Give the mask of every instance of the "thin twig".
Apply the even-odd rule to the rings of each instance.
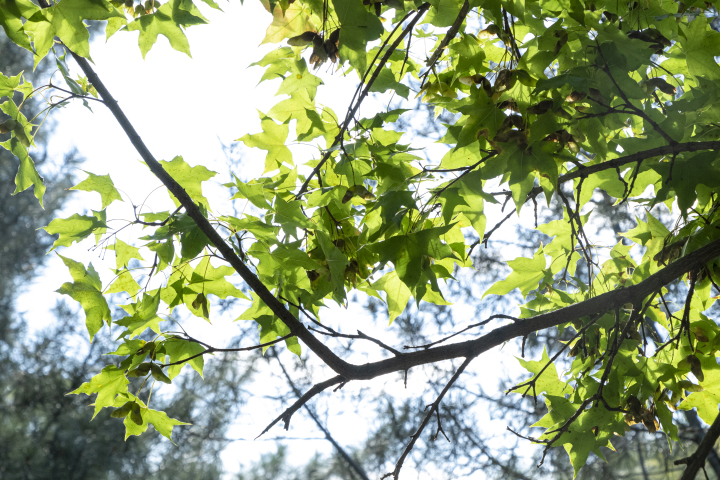
[[[166,364],[159,364],[161,368],[182,364],[201,356],[218,352],[238,352],[255,350],[273,345],[294,336],[291,332],[290,334],[280,337],[272,341],[248,347],[230,348],[218,348],[212,347],[189,336],[186,340],[196,343],[206,347],[206,350],[182,360]]]
[[[362,480],[370,480],[364,470],[355,459],[351,457],[348,453],[335,439],[331,434],[327,427],[323,425],[318,417],[310,406],[306,402],[303,406],[316,425],[322,432],[327,440],[334,446],[338,453],[348,464],[352,470],[360,476]],[[288,383],[298,399],[302,398],[302,393],[295,385],[276,352],[273,356],[277,361]]]
[[[403,353],[394,348],[387,345],[381,341],[373,337],[367,335],[358,330],[358,335],[348,334],[344,334],[331,329],[328,327],[323,327],[331,331],[324,331],[316,329],[309,327],[309,329],[317,333],[330,337],[338,338],[357,339],[361,339],[370,341],[376,344],[384,349],[389,351],[395,355],[400,357]]]
[[[397,480],[405,460],[410,452],[411,452],[417,440],[420,436],[435,411],[436,411],[445,395],[465,369],[472,361],[476,357],[472,356],[471,357],[467,357],[440,393],[435,401],[427,407],[430,407],[425,417],[415,433],[411,436],[411,440],[396,463],[395,467],[393,471],[381,477],[383,479],[392,476],[394,480]]]
[[[500,314],[496,314],[483,321],[469,326],[455,333],[434,342],[425,345],[415,346],[404,346],[403,349],[427,349],[435,345],[442,343],[471,329],[479,327],[484,325],[495,319],[507,319],[511,320],[515,322],[521,321],[520,319],[508,315]]]
[[[465,0],[461,7],[458,15],[453,23],[446,33],[438,48],[433,53],[431,57],[426,62],[427,70],[423,76],[423,79],[420,85],[423,85],[430,71],[432,71],[443,52],[449,43],[457,34],[469,11],[469,1]]]
[[[418,8],[415,16],[403,30],[386,52],[378,64],[363,91],[349,110],[337,136],[335,138],[332,145],[326,150],[320,161],[308,176],[295,197],[296,199],[300,199],[307,190],[309,184],[312,178],[319,173],[321,169],[330,157],[335,148],[343,139],[344,135],[361,104],[368,94],[372,86],[392,54],[402,41],[403,39],[413,28],[430,6],[430,3],[425,3]]]
[[[330,387],[344,382],[346,380],[340,374],[334,377],[315,385],[304,394],[266,427],[256,438],[256,439],[263,435],[281,420],[283,421],[285,430],[288,430],[291,417],[299,408],[316,395]]]

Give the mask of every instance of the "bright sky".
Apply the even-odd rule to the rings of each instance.
[[[257,111],[268,111],[279,99],[273,96],[280,82],[257,83],[264,70],[258,67],[246,68],[249,64],[260,59],[277,45],[258,45],[271,18],[258,1],[251,0],[241,6],[239,2],[222,3],[225,14],[204,7],[203,12],[211,21],[210,25],[192,27],[187,31],[194,59],[171,49],[163,36],[143,60],[136,45],[137,33],[118,33],[105,44],[103,37],[94,43],[91,50],[97,72],[157,159],[169,160],[180,154],[191,165],[201,164],[220,173],[205,191],[211,202],[227,202],[227,190],[211,187],[228,180],[226,157],[221,147],[248,133],[257,133],[260,129]],[[86,160],[82,168],[99,175],[110,174],[116,186],[137,205],[145,201],[145,196],[160,184],[149,172],[108,110],[92,102],[93,114],[77,103],[55,115],[57,121],[50,146],[51,152],[59,156],[75,146]],[[19,300],[19,309],[36,322],[33,328],[40,328],[60,295],[53,293],[69,276],[57,257],[52,254],[44,274],[38,277]],[[339,114],[345,111],[358,80],[354,73],[344,78],[339,72],[332,74],[323,67],[319,74],[331,88],[318,89],[318,104],[326,104]],[[368,421],[360,414],[347,412],[341,417],[330,417],[328,426],[341,444],[354,445],[362,438]],[[234,472],[239,464],[259,458],[260,452],[274,450],[272,442],[238,442],[231,446],[224,457],[226,468]],[[251,423],[246,419],[231,430],[229,437],[254,437],[279,411],[259,398]],[[388,336],[388,330],[384,322],[369,322],[360,306],[346,311],[337,308],[327,316],[360,325],[369,335]],[[114,263],[111,252],[103,262],[99,251],[87,251],[88,245],[66,249],[62,253],[80,261],[92,261],[106,282],[113,278],[109,268]],[[219,346],[238,331],[232,317],[215,320],[213,330],[197,330],[202,339]],[[238,176],[248,179],[262,174],[264,152],[243,147],[244,162]],[[100,208],[99,195],[78,191],[61,216]],[[394,377],[377,381],[377,388],[386,388],[398,395],[420,395],[425,386],[420,380],[404,391]],[[518,368],[509,352],[499,353],[497,349],[484,357],[483,365],[503,363],[503,368]],[[146,201],[157,211],[173,208],[165,192],[157,190]],[[304,426],[314,432],[313,425],[295,415],[289,436],[302,436]],[[114,203],[107,218],[129,218],[129,204]],[[492,389],[497,384],[496,369],[488,369],[483,387]],[[308,459],[312,452],[292,449],[293,459],[299,463]],[[312,148],[295,149],[296,159],[307,160],[313,153]],[[329,442],[315,441],[304,447],[329,452]],[[504,423],[488,422],[483,428],[504,431]],[[120,238],[128,242],[138,231],[122,232]],[[80,72],[74,64],[73,76]],[[85,175],[78,171],[80,181]]]

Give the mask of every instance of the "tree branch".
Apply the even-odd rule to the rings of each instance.
[[[256,438],[258,438],[267,432],[281,420],[283,420],[285,430],[288,430],[291,417],[295,412],[312,398],[323,391],[332,386],[343,383],[347,380],[340,375],[339,375],[315,385],[304,394],[266,427]]]
[[[703,142],[698,142],[678,143],[671,145],[654,148],[593,165],[587,166],[581,169],[575,170],[559,177],[558,183],[563,183],[576,178],[582,177],[586,177],[592,174],[600,172],[610,168],[616,168],[630,163],[637,162],[654,157],[659,156],[670,155],[685,152],[691,152],[707,150],[716,150],[720,149],[720,141],[707,141]]]
[[[328,441],[334,446],[338,453],[361,478],[363,480],[370,480],[364,470],[334,438],[326,427],[322,424],[317,416],[307,404],[304,404],[303,406],[316,425],[323,433]],[[289,385],[299,400],[303,396],[295,385],[276,352],[274,353],[274,357],[277,361]]]
[[[715,443],[720,435],[720,414],[711,425],[695,453],[688,457],[675,461],[675,465],[688,464],[680,480],[694,480],[699,470],[704,467],[707,456],[713,449]]]
[[[417,440],[418,439],[434,413],[437,412],[440,403],[449,389],[450,389],[460,375],[475,357],[476,356],[468,356],[445,386],[435,401],[430,405],[428,405],[429,409],[425,417],[415,433],[411,436],[411,440],[399,458],[393,471],[383,476],[382,479],[392,476],[396,480],[399,478],[400,471],[406,458],[412,450]]]
[[[397,48],[407,34],[412,31],[415,25],[430,6],[430,3],[425,3],[418,8],[416,15],[403,30],[386,52],[378,64],[364,89],[348,112],[339,133],[335,138],[332,145],[326,150],[321,160],[308,176],[295,197],[297,200],[305,193],[313,176],[318,175],[322,167],[327,161],[335,149],[334,147],[341,143],[344,135],[361,104],[364,100],[375,81],[392,54]]]
[[[426,62],[428,69],[424,75],[426,77],[440,57],[449,43],[457,34],[469,11],[469,1],[465,0],[456,19],[446,33],[439,47],[434,51],[432,56]]]
[[[208,345],[200,341],[188,336],[187,340],[201,345],[207,348],[204,351],[181,360],[167,364],[158,364],[161,368],[182,364],[201,356],[218,352],[238,352],[255,350],[273,345],[292,337],[295,336],[291,333],[271,341],[249,347],[227,348],[216,348]]]
[[[609,169],[618,169],[623,166],[632,163],[640,163],[644,160],[659,156],[672,155],[685,152],[692,152],[710,150],[720,150],[720,141],[705,141],[703,142],[696,142],[678,143],[651,149],[620,157],[604,162],[588,166],[583,165],[582,167],[563,175],[558,178],[558,185],[577,178],[586,178],[593,174],[601,172]],[[536,186],[527,195],[528,200],[536,197],[543,192],[542,187]],[[626,185],[626,196],[630,194],[634,183],[628,188]]]
[[[475,324],[470,325],[457,332],[442,338],[439,340],[423,345],[415,346],[410,346],[406,345],[402,348],[406,349],[428,349],[433,346],[444,342],[471,329],[484,325],[495,319],[507,319],[516,322],[521,320],[515,317],[503,314],[495,314],[483,321]]]

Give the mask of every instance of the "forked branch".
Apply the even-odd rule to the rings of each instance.
[[[258,438],[267,432],[282,419],[286,431],[289,427],[290,419],[295,412],[315,396],[332,386],[343,383],[346,381],[342,376],[339,375],[315,385],[304,394],[266,427],[256,438]]]
[[[414,447],[415,444],[434,414],[436,414],[442,400],[448,391],[470,363],[474,360],[475,356],[469,356],[465,360],[447,383],[434,402],[426,407],[426,415],[415,433],[411,436],[411,440],[404,450],[397,462],[393,471],[383,476],[382,478],[392,477],[395,480],[397,480],[405,460]],[[438,423],[438,430],[442,429],[439,423]],[[439,417],[438,422],[440,422]]]

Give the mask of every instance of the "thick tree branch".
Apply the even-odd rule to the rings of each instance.
[[[698,142],[678,143],[671,145],[654,148],[593,165],[587,166],[581,169],[575,170],[559,177],[558,183],[563,183],[576,178],[585,177],[612,168],[617,168],[630,163],[636,163],[646,159],[658,156],[671,155],[686,152],[691,152],[709,150],[716,150],[720,149],[720,141],[706,141],[704,142]]]
[[[705,429],[701,426],[696,410],[686,410],[683,411],[685,418],[690,426],[690,430],[694,432],[690,440],[699,445],[701,444],[705,437]],[[712,469],[717,477],[720,478],[720,457],[715,449],[712,449],[709,453],[707,459]]]

